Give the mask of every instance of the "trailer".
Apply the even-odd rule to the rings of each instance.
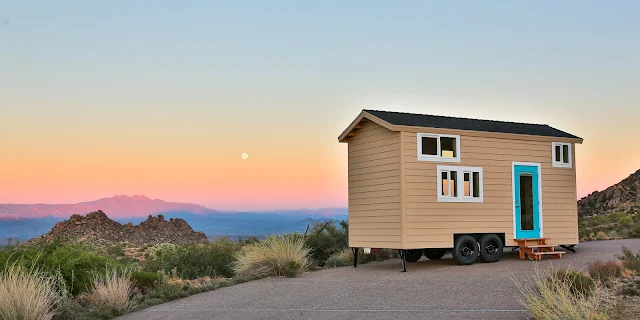
[[[484,262],[495,262],[501,259],[504,246],[519,249],[521,259],[561,258],[564,252],[554,249],[559,245],[573,251],[578,243],[578,233],[575,156],[575,145],[583,142],[582,138],[546,125],[461,118],[371,110],[363,110],[339,137],[339,142],[348,144],[349,244],[356,256],[359,248],[386,248],[399,250],[404,272],[407,262],[417,262],[423,255],[429,259],[441,259],[449,250],[460,265],[472,265],[478,258]]]

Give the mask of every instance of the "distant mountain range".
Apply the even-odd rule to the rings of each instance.
[[[244,212],[218,211],[190,203],[174,203],[139,195],[133,196],[118,195],[113,197],[74,204],[0,204],[0,243],[8,238],[20,239],[24,240],[37,237],[47,232],[58,222],[67,219],[74,214],[84,214],[100,210],[106,213],[111,219],[123,223],[129,222],[138,223],[144,220],[150,215],[162,214],[167,218],[181,218],[187,221],[194,230],[204,232],[208,237],[227,236],[259,236],[305,230],[307,226],[315,221],[336,220],[347,220],[347,208],[326,208],[314,210],[303,209],[299,210],[288,210],[261,212]]]

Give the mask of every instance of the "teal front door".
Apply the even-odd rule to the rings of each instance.
[[[514,184],[513,193],[514,191],[515,221],[515,237],[518,239],[535,238],[541,238],[541,227],[539,195],[540,174],[538,166],[526,165],[514,165],[513,174]]]

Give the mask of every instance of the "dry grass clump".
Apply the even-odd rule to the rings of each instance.
[[[13,320],[38,320],[42,319],[46,320],[51,319],[54,315],[54,306],[59,299],[58,286],[55,278],[48,276],[38,269],[28,269],[15,264],[0,272],[0,319]]]
[[[109,312],[123,313],[129,311],[134,307],[132,299],[132,295],[134,287],[134,283],[131,279],[129,271],[120,271],[115,268],[107,268],[104,273],[94,275],[94,284],[92,289],[88,296],[89,302],[98,310]]]
[[[309,259],[310,249],[306,247],[304,238],[287,237],[279,236],[271,236],[262,241],[244,246],[239,253],[237,262],[235,265],[235,270],[238,275],[252,277],[282,276],[283,275],[292,277],[304,271],[309,267],[310,261]]]
[[[522,284],[514,280],[522,295],[521,302],[524,306],[535,319],[561,320],[606,319],[605,306],[605,298],[606,292],[599,284],[583,285],[590,282],[583,279],[584,275],[580,271],[566,270],[552,270],[548,272],[542,272],[536,267],[534,275]]]

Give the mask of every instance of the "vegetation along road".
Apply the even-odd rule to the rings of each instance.
[[[479,263],[469,266],[458,266],[448,254],[441,260],[431,261],[424,258],[416,263],[410,263],[406,273],[400,273],[400,263],[397,259],[360,265],[357,269],[345,267],[305,273],[296,278],[275,277],[249,282],[196,295],[156,306],[126,315],[120,319],[139,320],[166,319],[389,319],[393,318],[416,319],[527,319],[528,315],[518,300],[521,295],[513,279],[523,281],[535,271],[536,262],[519,260],[517,253],[507,249],[501,262],[489,264]],[[539,262],[540,269],[556,267],[584,268],[590,261],[614,259],[623,245],[635,251],[640,250],[640,239],[583,242],[575,254],[568,252],[562,260],[546,260]]]

